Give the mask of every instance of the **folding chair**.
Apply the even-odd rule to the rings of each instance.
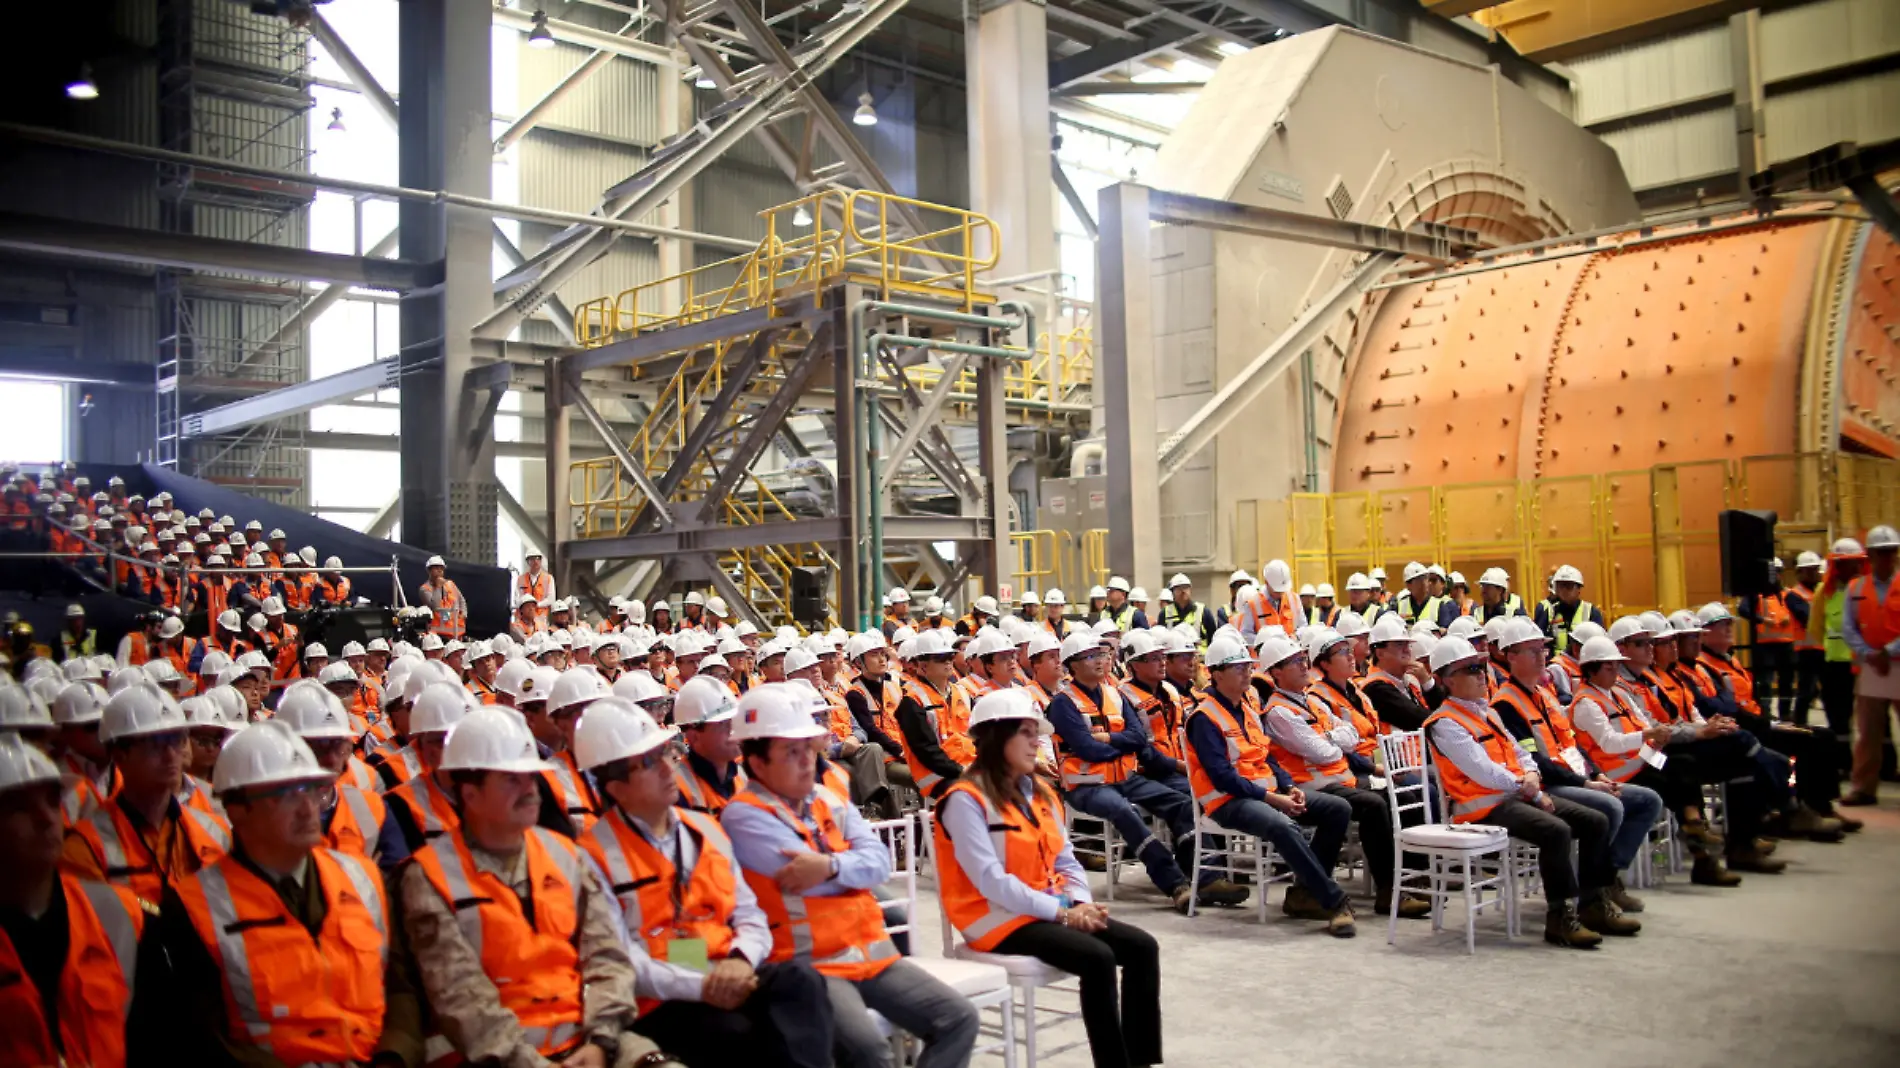
[[[1016,1068],[1014,1016],[1012,1009],[1012,981],[1005,969],[989,962],[943,957],[916,956],[915,923],[918,902],[917,889],[920,826],[927,837],[927,815],[918,820],[908,816],[897,819],[871,823],[892,858],[892,876],[884,885],[898,890],[907,906],[903,922],[892,923],[887,912],[886,927],[890,933],[912,935],[912,956],[906,958],[964,997],[979,1010],[996,1009],[1000,1023],[994,1028],[984,1023],[983,1034],[996,1036],[996,1041],[978,1044],[974,1053],[999,1053],[1006,1068]],[[896,1064],[906,1064],[908,1039],[874,1012],[881,1029],[892,1038]]]
[[[1511,840],[1503,828],[1482,824],[1423,823],[1405,827],[1403,817],[1415,811],[1429,819],[1429,798],[1434,778],[1430,771],[1430,752],[1422,731],[1390,733],[1379,737],[1382,762],[1386,770],[1385,789],[1394,830],[1394,872],[1388,928],[1388,945],[1395,944],[1399,902],[1405,893],[1423,894],[1431,900],[1433,932],[1442,931],[1444,902],[1459,895],[1465,904],[1467,952],[1475,955],[1475,924],[1482,910],[1501,907],[1505,915],[1507,940],[1517,933],[1517,868],[1510,855]],[[1407,852],[1425,855],[1427,863],[1424,869],[1407,869],[1404,858]],[[1486,875],[1481,860],[1496,857],[1496,870]],[[1445,884],[1450,876],[1459,875],[1462,885],[1455,891]],[[1441,793],[1439,811],[1450,812]],[[1485,889],[1494,892],[1492,901],[1484,901]]]
[[[1087,1036],[1046,1050],[1039,1050],[1038,1033],[1080,1020],[1079,981],[1076,977],[1053,967],[1034,957],[979,951],[969,946],[951,923],[946,911],[939,909],[944,957],[960,962],[973,962],[1005,971],[1012,998],[1014,1020],[1005,1027],[1005,1036],[1019,1036],[1024,1050],[1023,1068],[1036,1068],[1040,1056],[1053,1056],[1087,1045]],[[1065,1010],[1038,1003],[1038,991],[1046,989],[1073,995],[1078,999],[1076,1009]],[[933,849],[932,860],[935,865],[956,863],[955,857],[941,857]],[[1014,1067],[1013,1051],[1006,1059],[1007,1068]],[[943,885],[939,870],[938,885]]]
[[[1294,882],[1290,869],[1275,870],[1275,851],[1271,843],[1246,833],[1221,826],[1205,814],[1198,797],[1191,797],[1193,828],[1193,863],[1189,878],[1189,887],[1199,887],[1202,874],[1206,872],[1232,877],[1243,876],[1253,883],[1258,923],[1267,921],[1267,889],[1272,884]],[[1198,893],[1190,897],[1188,916],[1192,918],[1198,914]],[[1177,743],[1185,754],[1187,742],[1184,729],[1177,730]],[[1210,846],[1220,857],[1210,864],[1206,855]],[[1309,837],[1311,831],[1301,828]]]
[[[1138,863],[1127,858],[1125,844],[1108,820],[1082,812],[1067,804],[1065,799],[1066,818],[1072,848],[1079,857],[1085,855],[1099,856],[1103,860],[1106,877],[1105,900],[1112,902],[1121,867],[1130,863]]]

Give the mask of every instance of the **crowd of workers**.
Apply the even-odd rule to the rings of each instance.
[[[1549,943],[1582,949],[1639,933],[1642,905],[1621,880],[1666,814],[1693,857],[1692,880],[1720,888],[1783,871],[1777,838],[1837,842],[1860,825],[1835,807],[1873,800],[1888,706],[1878,685],[1900,653],[1900,533],[1881,526],[1818,561],[1799,558],[1794,589],[1738,606],[1755,624],[1753,673],[1735,663],[1736,615],[1724,604],[1603,620],[1574,568],[1556,571],[1547,598],[1527,605],[1495,569],[1470,599],[1457,573],[1411,563],[1390,595],[1380,572],[1350,577],[1343,606],[1328,587],[1295,591],[1284,562],[1234,576],[1226,605],[1203,605],[1180,574],[1160,604],[1113,578],[1073,617],[1060,590],[1023,595],[1012,611],[982,595],[960,617],[941,599],[892,590],[881,626],[858,633],[759,629],[716,596],[612,604],[591,623],[530,557],[508,633],[468,641],[459,592],[431,567],[428,631],[416,642],[302,643],[262,604],[271,644],[235,636],[185,654],[170,615],[108,655],[82,649],[21,662],[0,686],[0,965],[4,1063],[433,1063],[446,1057],[506,1065],[894,1065],[886,1025],[915,1037],[921,1068],[967,1065],[980,1029],[976,1009],[887,930],[908,905],[884,891],[897,859],[873,822],[921,820],[946,917],[974,950],[1036,957],[1079,977],[1083,1020],[1097,1066],[1160,1064],[1159,950],[1153,937],[1091,900],[1086,861],[1069,842],[1068,809],[1106,821],[1174,907],[1232,906],[1266,890],[1195,872],[1197,819],[1270,842],[1293,874],[1281,910],[1343,938],[1354,934],[1354,904],[1336,876],[1354,826],[1380,911],[1414,918],[1430,907],[1393,887],[1399,839],[1386,795],[1381,735],[1424,731],[1449,821],[1488,823],[1537,846]],[[1843,737],[1802,717],[1815,668],[1829,719],[1847,733],[1828,669],[1859,668],[1852,794],[1840,798]],[[1720,819],[1704,806],[1711,784],[1726,788]],[[1789,656],[1760,653],[1785,634]]]

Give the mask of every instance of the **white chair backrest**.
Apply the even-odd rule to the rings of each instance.
[[[945,956],[950,956],[953,950],[960,940],[959,934],[953,927],[946,910],[941,906],[941,889],[944,885],[941,872],[944,859],[943,850],[932,848],[930,857],[933,868],[933,876],[939,889],[939,905],[940,931],[942,951]],[[925,835],[935,834],[931,824],[934,810],[918,812],[917,818],[923,826]],[[956,863],[953,855],[949,861]]]
[[[1183,723],[1176,728],[1175,735],[1177,750],[1183,755],[1182,764],[1186,767],[1189,742],[1185,730],[1185,718]],[[1190,787],[1189,792],[1191,804],[1191,814],[1195,825],[1199,826],[1204,815],[1203,808],[1198,797],[1194,796],[1194,790]]]
[[[914,925],[917,905],[917,872],[919,833],[919,820],[925,821],[925,834],[927,830],[928,814],[918,813],[915,819],[909,816],[891,820],[871,822],[870,826],[882,841],[891,857],[892,875],[885,885],[897,884],[907,904],[904,923],[896,924],[886,923],[888,932],[908,934]]]
[[[1427,822],[1430,817],[1429,793],[1433,777],[1430,773],[1430,748],[1421,731],[1398,731],[1378,736],[1382,762],[1386,772],[1385,779],[1388,803],[1394,817],[1394,826],[1402,826],[1405,814],[1415,811],[1420,813],[1419,822]]]

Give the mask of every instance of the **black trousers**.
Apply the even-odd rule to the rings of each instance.
[[[1615,877],[1608,864],[1608,820],[1601,812],[1552,795],[1553,811],[1547,812],[1537,805],[1512,797],[1483,817],[1479,822],[1504,827],[1511,837],[1538,846],[1540,871],[1544,886],[1544,897],[1554,906],[1607,887]],[[1572,867],[1571,847],[1573,840],[1578,848],[1578,862]]]
[[[636,1019],[630,1029],[654,1041],[664,1052],[692,1068],[831,1068],[834,1037],[830,1004],[824,978],[811,966],[794,962],[762,965],[757,970],[759,986],[737,1011],[722,1010],[701,1002],[667,1001]]]
[[[1855,679],[1851,662],[1823,660],[1821,677],[1821,697],[1828,726],[1840,738],[1850,737],[1854,714]]]
[[[1748,848],[1759,831],[1767,802],[1756,779],[1757,765],[1748,752],[1756,743],[1752,735],[1743,730],[1730,735],[1702,740],[1671,743],[1665,751],[1669,764],[1674,765],[1680,756],[1692,757],[1695,784],[1725,784],[1727,801],[1725,840],[1731,850]]]
[[[1324,787],[1323,792],[1347,801],[1352,806],[1352,819],[1358,826],[1361,847],[1372,874],[1375,887],[1382,891],[1389,889],[1393,870],[1393,833],[1390,810],[1383,793],[1340,784]],[[1423,857],[1408,859],[1408,865],[1423,867]]]
[[[1751,647],[1752,675],[1756,700],[1770,717],[1785,719],[1790,717],[1795,688],[1795,664],[1793,642],[1758,642]],[[1779,699],[1771,703],[1771,696]]]
[[[1110,918],[1106,929],[1088,935],[1053,922],[1032,922],[1007,935],[993,952],[1033,957],[1079,977],[1081,1009],[1095,1068],[1131,1068],[1162,1063],[1162,1031],[1159,982],[1159,948],[1153,937],[1138,927]],[[1118,966],[1120,970],[1119,1004],[1116,983]]]
[[[1808,726],[1808,713],[1820,685],[1826,655],[1822,649],[1799,648],[1795,653],[1796,694],[1793,720],[1797,725]]]
[[[1646,765],[1629,781],[1657,792],[1664,800],[1665,806],[1681,820],[1685,807],[1701,805],[1703,800],[1694,756],[1686,752],[1671,752],[1662,771]]]
[[[1796,796],[1809,807],[1823,813],[1830,811],[1833,803],[1840,795],[1840,784],[1844,770],[1839,757],[1846,747],[1830,728],[1822,727],[1812,728],[1809,732],[1779,725],[1772,728],[1760,739],[1764,745],[1791,758],[1796,766],[1794,775]]]

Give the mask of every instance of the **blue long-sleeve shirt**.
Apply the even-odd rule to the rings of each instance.
[[[1861,634],[1856,617],[1855,606],[1850,599],[1842,616],[1842,636],[1857,660],[1865,660],[1873,654],[1874,650]],[[1871,595],[1876,602],[1884,602],[1891,579],[1884,581],[1869,573],[1868,577],[1871,585]],[[1900,656],[1900,637],[1886,644],[1885,650],[1889,655]]]
[[[1187,740],[1203,770],[1216,788],[1233,797],[1264,801],[1269,790],[1257,782],[1243,778],[1235,769],[1228,756],[1226,738],[1219,725],[1197,709],[1190,714],[1186,724]],[[1214,690],[1207,690],[1237,722],[1244,736],[1267,744],[1264,728],[1248,714]],[[1291,778],[1277,765],[1270,762],[1276,778],[1275,792],[1285,792],[1293,785]]]
[[[1128,729],[1130,721],[1138,717],[1124,716],[1124,730],[1112,733],[1107,744],[1096,740],[1091,736],[1096,727],[1086,718],[1068,693],[1059,691],[1052,699],[1045,713],[1065,752],[1090,763],[1107,763],[1118,759],[1125,754],[1139,754],[1151,743],[1145,731],[1132,731]],[[1100,707],[1103,699],[1101,689],[1076,685]]]
[[[769,877],[776,874],[795,854],[809,851],[800,835],[770,811],[753,804],[729,804],[721,813],[720,822],[733,844],[735,855],[743,869]],[[872,889],[891,877],[891,853],[848,799],[833,811],[850,846],[845,852],[828,854],[834,862],[834,876],[807,891],[803,896],[838,896],[849,891]],[[795,808],[808,830],[817,838],[816,822],[810,818],[810,797]]]
[[[1161,751],[1154,743],[1154,735],[1146,716],[1134,710],[1136,701],[1129,697],[1130,692],[1137,693],[1146,692],[1143,686],[1131,679],[1125,685],[1123,694],[1125,711],[1124,719],[1130,733],[1140,733],[1146,742],[1139,759],[1141,770],[1146,774],[1168,776],[1187,774],[1185,767]]]

